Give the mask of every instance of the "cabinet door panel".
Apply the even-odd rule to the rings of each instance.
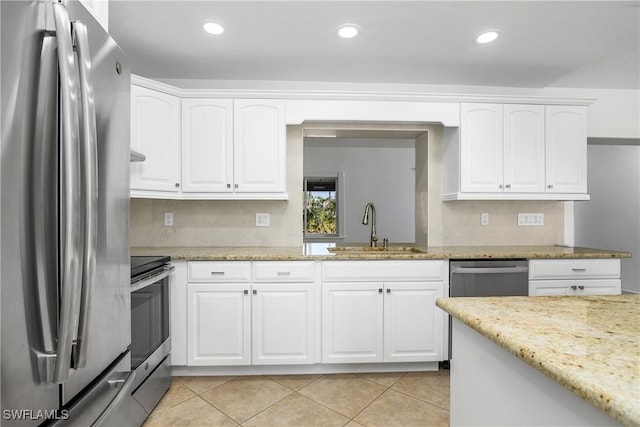
[[[131,148],[144,154],[147,159],[143,162],[131,163],[131,189],[136,190],[146,190],[178,193],[180,180],[180,98],[142,87],[133,85],[131,89]]]
[[[188,356],[190,365],[247,365],[251,363],[250,340],[251,335],[250,312],[251,304],[248,285],[188,284],[189,347]]]
[[[322,324],[322,363],[379,362],[383,361],[383,318],[382,314],[383,304],[382,284],[370,283],[332,283],[323,285]]]
[[[313,324],[314,315],[313,306],[313,284],[279,284],[257,285],[253,284],[253,289],[255,293],[252,298],[252,344],[253,364],[257,365],[274,364],[313,364],[314,329]]]
[[[546,106],[546,176],[547,192],[568,193],[587,193],[587,164],[586,107],[574,106]]]
[[[504,143],[504,191],[524,193],[545,192],[545,129],[544,124],[545,110],[543,105],[514,105],[504,105],[505,128]]]
[[[503,106],[498,104],[469,104],[461,103],[461,112],[460,134],[461,142],[461,192],[501,192],[503,180]]]
[[[384,362],[403,362],[438,361],[443,359],[443,337],[444,313],[435,304],[436,298],[444,296],[444,283],[385,283],[384,314]]]
[[[184,192],[232,192],[233,176],[233,101],[229,99],[182,99],[182,188]]]
[[[236,192],[283,192],[285,188],[285,152],[286,148],[284,110],[284,102],[280,100],[234,100],[234,183]]]

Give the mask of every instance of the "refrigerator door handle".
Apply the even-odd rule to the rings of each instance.
[[[80,183],[79,124],[76,67],[71,36],[71,25],[67,9],[60,3],[54,3],[53,8],[57,42],[60,79],[60,105],[61,149],[62,159],[61,163],[62,197],[60,209],[62,258],[60,292],[60,306],[55,368],[53,382],[63,383],[69,376],[75,327],[79,311],[79,285],[81,278],[80,239],[81,233]]]
[[[120,390],[109,403],[105,409],[98,417],[91,427],[97,427],[102,425],[111,415],[115,411],[119,408],[126,399],[130,399],[135,377],[135,371],[131,371],[127,373],[121,373],[117,376],[108,380],[109,385],[116,388],[120,388]]]
[[[93,290],[96,279],[96,271],[98,220],[98,195],[97,144],[96,117],[93,86],[91,76],[91,59],[88,40],[87,27],[76,20],[73,24],[79,71],[79,84],[81,97],[81,113],[82,121],[80,129],[81,141],[82,171],[84,216],[85,226],[83,268],[80,314],[78,326],[76,353],[74,359],[74,368],[86,367],[88,331],[88,322]]]

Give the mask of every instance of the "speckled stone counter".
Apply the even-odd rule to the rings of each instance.
[[[299,247],[131,247],[131,255],[170,255],[173,260],[278,260],[341,259],[481,259],[545,259],[568,258],[626,258],[631,257],[630,253],[579,247],[541,246],[474,246],[422,247],[416,247],[414,251],[406,253],[393,253],[382,251],[355,253],[331,253],[326,250],[326,245],[312,244]]]
[[[635,426],[640,425],[640,295],[617,295],[615,296],[569,297],[496,297],[474,298],[441,298],[437,300],[437,305],[479,333],[574,393],[624,425]]]

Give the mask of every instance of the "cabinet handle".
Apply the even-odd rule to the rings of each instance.
[[[572,285],[571,288],[573,290],[577,290],[577,286],[576,285]]]
[[[211,271],[211,275],[214,276],[218,275],[217,276],[223,275],[226,273],[223,271]]]
[[[502,183],[501,185],[500,183],[499,188],[502,189],[503,187]]]
[[[553,187],[552,183],[551,185],[550,183],[547,187],[550,189],[554,188]]]
[[[575,272],[585,272],[586,270],[586,268],[572,268],[572,271]]]
[[[584,285],[580,285],[579,284],[578,289],[583,290],[585,289],[585,286]]]
[[[278,271],[277,274],[279,276],[290,276],[291,272],[289,271]]]
[[[248,295],[249,291],[248,293],[248,290],[245,290],[243,291],[244,295]]]
[[[239,184],[234,184],[234,187],[237,188],[239,187]]]
[[[179,183],[175,183],[175,187],[178,188],[180,187],[180,184]]]
[[[255,290],[252,291],[253,295],[257,295],[257,290],[253,289]]]
[[[383,289],[381,288],[379,288],[378,291],[379,293],[383,293]]]
[[[391,289],[387,288],[386,291],[387,294],[390,294],[391,293]]]
[[[507,189],[510,189],[511,187],[510,183],[509,185],[508,183],[506,186]]]
[[[227,183],[226,186],[227,188],[231,188],[231,184],[229,183]]]

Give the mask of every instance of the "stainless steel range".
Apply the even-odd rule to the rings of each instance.
[[[131,368],[137,373],[132,393],[133,401],[132,410],[133,420],[137,425],[141,425],[168,389],[171,383],[170,360],[171,343],[169,333],[169,291],[170,275],[173,270],[168,256],[131,257]]]

